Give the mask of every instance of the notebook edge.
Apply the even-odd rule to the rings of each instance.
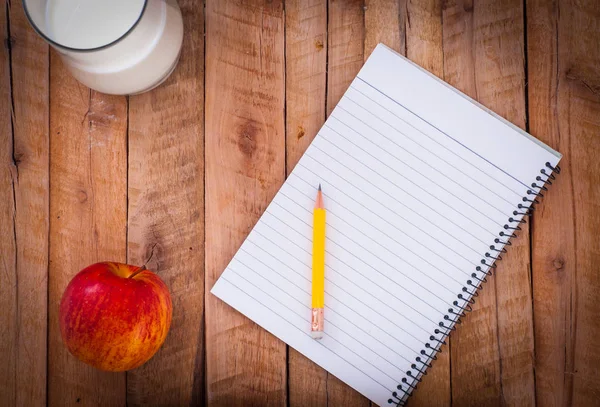
[[[403,55],[383,43],[378,43],[373,52],[374,54],[379,48],[390,52],[394,54],[404,61],[431,77],[441,84],[445,86],[476,106],[480,108],[487,113],[534,143],[543,148],[556,157],[558,161],[562,159],[563,155],[537,138],[496,113],[454,87]]]

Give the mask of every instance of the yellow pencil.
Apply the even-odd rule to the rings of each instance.
[[[313,226],[313,244],[312,285],[312,306],[311,329],[311,336],[315,339],[320,339],[323,337],[324,323],[324,291],[325,269],[325,246],[326,224],[326,211],[323,204],[323,199],[321,185],[319,185],[314,211]]]

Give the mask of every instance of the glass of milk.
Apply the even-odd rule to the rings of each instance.
[[[87,86],[103,93],[125,95],[145,92],[161,84],[174,70],[178,61],[183,38],[183,24],[181,12],[176,0],[23,0],[25,11],[34,29],[59,52],[65,64],[74,77]]]

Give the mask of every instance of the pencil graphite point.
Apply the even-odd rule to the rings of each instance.
[[[319,184],[318,190],[321,191],[322,189],[321,188],[321,184]]]

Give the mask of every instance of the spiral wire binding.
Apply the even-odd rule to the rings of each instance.
[[[411,364],[411,368],[401,380],[388,402],[400,407],[405,405],[413,390],[417,388],[422,376],[427,374],[427,368],[431,368],[431,362],[437,359],[437,353],[441,353],[441,346],[446,344],[446,339],[452,331],[456,330],[455,324],[461,324],[461,318],[465,317],[466,313],[471,311],[475,300],[487,279],[496,267],[495,261],[502,260],[501,254],[507,252],[504,246],[512,245],[509,239],[518,237],[515,232],[521,230],[520,224],[526,223],[526,220],[509,217],[507,222],[499,233],[499,237],[494,240],[495,244],[503,245],[502,249],[497,249],[495,245],[491,245],[480,262],[482,266],[478,266],[474,269],[479,273],[473,272],[462,288],[462,292],[457,295],[458,300],[452,301],[454,308],[449,308],[448,312],[438,324],[440,329],[434,329],[434,334],[429,337],[430,342],[425,343],[420,355],[415,358],[416,363]],[[513,216],[530,216],[539,202],[536,198],[545,196],[541,191],[548,191],[546,184],[551,185],[556,178],[554,174],[560,174],[561,169],[557,164],[556,168],[546,161],[545,168],[540,170],[540,174],[522,199],[523,203],[530,203],[529,208],[520,203],[516,206],[518,210],[513,211]],[[489,268],[484,272],[482,265]],[[463,301],[464,305],[459,305],[459,300]],[[435,336],[441,334],[441,340]]]

